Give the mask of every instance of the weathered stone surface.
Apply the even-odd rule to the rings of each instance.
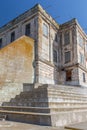
[[[1,67],[0,72],[0,84],[3,84],[7,82],[8,83],[33,83],[34,81],[34,70],[33,66],[34,58],[34,43],[33,39],[29,38],[30,37],[23,36],[7,46],[0,51],[0,69]]]
[[[15,98],[11,98],[10,102],[3,102],[2,106],[0,108],[0,114],[7,115],[7,119],[16,121],[23,122],[31,123],[43,125],[58,126],[63,126],[68,124],[72,124],[76,122],[80,122],[85,121],[87,120],[86,112],[87,114],[87,90],[86,88],[74,87],[67,86],[49,85],[41,85],[37,87],[39,88],[35,88],[29,91],[25,91],[16,96]]]

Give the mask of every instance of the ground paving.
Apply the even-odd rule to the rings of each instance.
[[[34,125],[32,124],[21,123],[8,121],[0,121],[0,130],[87,130],[87,122],[80,123],[67,126],[66,127],[66,128],[51,127],[47,126]]]
[[[16,122],[4,121],[0,121],[0,130],[67,130],[67,129],[55,127],[43,126],[30,124],[20,123]],[[68,128],[68,130],[69,130],[69,129]]]
[[[87,122],[84,122],[80,123],[67,126],[66,127],[67,129],[76,130],[87,130]]]

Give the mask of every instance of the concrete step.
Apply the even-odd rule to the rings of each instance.
[[[40,96],[35,95],[34,97],[27,96],[25,93],[26,96],[23,97],[19,95],[16,96],[14,100],[13,98],[12,101],[21,100],[19,99],[24,99],[27,100],[25,99],[32,100],[37,99],[37,100],[42,99],[46,100],[44,99],[57,99],[55,100],[59,99],[68,100],[73,100],[82,101],[86,102],[87,100],[87,98],[83,97],[81,97],[70,95],[57,94],[53,93],[49,93],[48,96],[45,96],[44,94],[43,98],[41,94],[41,96],[39,95]]]
[[[87,99],[87,94],[83,94],[73,93],[69,92],[69,93],[65,91],[59,91],[61,90],[57,91],[56,89],[56,92],[53,88],[52,90],[48,90],[48,92],[43,91],[45,92],[43,94],[41,90],[41,93],[39,89],[39,91],[29,92],[23,92],[21,93],[19,99],[20,97],[23,98],[38,98],[43,97],[41,98],[46,97],[53,95],[63,96],[67,96],[71,97],[69,96],[74,97],[80,98]],[[18,97],[17,96],[17,98],[18,98]]]
[[[63,126],[69,124],[73,123],[71,122],[75,123],[77,123],[75,122],[79,120],[79,122],[81,122],[87,120],[87,115],[86,117],[87,113],[87,110],[83,110],[77,111],[79,110],[73,111],[74,110],[70,111],[63,111],[55,113],[43,113],[27,112],[11,111],[4,110],[0,110],[0,114],[4,114],[7,115],[7,120],[15,121],[19,122],[23,122],[36,124],[44,125],[57,126]]]
[[[44,84],[44,85],[37,87],[41,89],[46,89],[44,88],[48,89],[61,90],[69,92],[72,92],[82,94],[86,94],[87,92],[87,88],[85,87],[78,86],[80,87],[75,86],[61,85],[56,85]]]
[[[38,87],[41,88],[53,89],[58,90],[63,90],[68,92],[68,91],[81,94],[86,94],[87,92],[87,88],[85,87],[77,86],[63,85],[56,85],[44,84],[45,85]]]
[[[45,102],[44,101],[42,102],[35,101],[29,102],[30,101],[22,102],[24,101],[18,102],[20,101],[16,102],[5,102],[4,101],[3,106],[24,106],[37,107],[57,107],[62,106],[60,107],[65,106],[73,106],[71,107],[77,106],[75,105],[82,106],[87,105],[87,103],[81,102],[75,102],[67,101],[65,102],[66,101],[61,101],[57,102],[59,101],[55,102],[51,102],[53,101],[47,102],[49,101]]]
[[[42,108],[44,107],[28,107],[20,106],[22,107],[18,106],[0,106],[0,110],[14,111],[26,112],[30,112],[41,113],[50,113],[50,108],[46,107]]]
[[[2,106],[1,105],[0,110],[4,110],[3,111],[5,110],[10,111],[16,111],[25,112],[29,112],[42,113],[54,113],[68,111],[76,111],[76,110],[80,111],[87,110],[87,105],[83,106],[72,106],[74,107],[69,106],[65,106],[53,107],[55,108],[51,107],[31,107],[17,106]]]
[[[51,121],[51,117],[50,113],[43,113],[29,112],[14,111],[2,110],[0,110],[0,115],[4,114],[7,115],[7,120],[11,121],[9,120],[13,121],[27,123],[40,125],[51,126],[52,125]]]
[[[46,102],[60,102],[58,103],[62,102],[66,102],[70,103],[68,102],[75,103],[73,102],[78,103],[82,103],[83,105],[83,103],[87,104],[87,99],[86,101],[82,100],[79,99],[79,100],[67,98],[61,98],[63,97],[59,98],[60,97],[56,98],[51,98],[45,99],[47,98],[41,99],[42,98],[38,99],[21,99],[21,98],[17,100],[18,99],[11,99],[10,103],[14,103],[15,104],[17,102],[21,103],[21,102],[25,103],[23,102],[27,103],[25,102],[32,102],[30,103],[35,102],[41,102],[39,103],[43,102],[45,103]]]

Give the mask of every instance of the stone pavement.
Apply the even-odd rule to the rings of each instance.
[[[7,121],[0,121],[0,130],[83,130],[87,130],[87,122],[80,123],[72,125],[66,126],[66,128],[65,129],[63,128],[54,127],[46,126],[35,125],[31,124],[22,123]]]
[[[49,127],[49,126],[39,126],[39,125],[33,125],[33,124],[25,124],[26,123],[10,122],[10,121],[0,121],[0,130],[67,130],[67,129],[63,129],[63,128],[57,128],[57,127]],[[69,130],[69,129],[68,130]]]
[[[67,128],[69,130],[69,129],[72,130],[87,130],[87,122],[81,122],[83,123],[79,123],[72,125],[67,126],[64,128]],[[65,129],[65,130],[66,130],[67,129]]]

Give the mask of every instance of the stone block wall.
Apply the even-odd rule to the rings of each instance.
[[[51,83],[49,84],[54,84],[54,67],[53,66],[43,62],[39,61],[38,63],[39,73],[39,83],[47,84]]]
[[[78,68],[79,76],[78,74],[79,78],[79,85],[87,87],[87,72],[84,70],[80,68]],[[83,73],[85,73],[85,83],[83,80]]]

